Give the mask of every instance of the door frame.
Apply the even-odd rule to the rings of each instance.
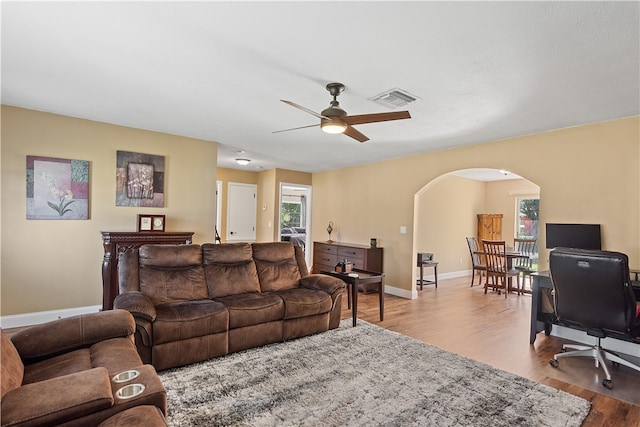
[[[286,187],[291,187],[305,190],[305,194],[307,199],[306,211],[305,234],[305,259],[308,266],[310,266],[311,258],[310,260],[311,249],[311,212],[312,186],[310,185],[280,182],[279,191],[279,204],[277,220],[277,240],[280,241],[281,229],[281,224],[280,222],[282,214],[283,190]]]

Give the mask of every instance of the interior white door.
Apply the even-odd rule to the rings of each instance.
[[[256,240],[257,193],[257,186],[253,184],[234,183],[230,182],[228,186],[227,232],[226,239],[227,242],[235,241],[252,242]]]

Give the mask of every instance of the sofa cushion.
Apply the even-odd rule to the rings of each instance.
[[[142,365],[143,363],[132,340],[128,338],[116,338],[99,342],[90,347],[91,354],[90,355],[92,368],[103,367],[107,369],[111,376],[129,369],[133,367]]]
[[[0,335],[1,339],[0,344],[0,383],[0,398],[4,397],[7,392],[21,386],[23,381],[24,371],[24,366],[18,353],[15,347],[8,336],[0,328]]]
[[[307,264],[306,265],[305,254],[304,250],[301,246],[295,245],[294,246],[295,255],[301,277],[305,277],[309,275],[309,272]]]
[[[298,266],[293,245],[288,242],[274,242],[270,243],[252,243],[253,255],[262,292],[268,292],[294,288],[298,287],[301,276]]]
[[[60,376],[36,383],[28,384],[9,392],[2,401],[2,426],[43,426],[78,425],[87,426],[93,424],[77,421],[82,418],[89,418],[102,411],[111,409],[114,403],[114,399],[108,372],[103,368],[97,368],[66,375]]]
[[[140,291],[150,297],[154,304],[158,305],[181,301],[197,300],[209,298],[202,262],[202,251],[200,245],[142,245],[139,250],[139,269]]]
[[[282,320],[284,315],[284,305],[283,301],[278,295],[271,293],[250,293],[239,295],[233,295],[215,299],[226,306],[229,313],[229,329],[237,328],[280,320]]]
[[[255,265],[252,258],[251,244],[246,243],[232,243],[228,244],[206,244],[202,246],[204,269],[210,299],[214,298],[260,291],[260,286]]]
[[[23,382],[25,384],[34,383],[61,376],[88,370],[92,368],[91,359],[91,352],[90,348],[85,348],[65,353],[37,362],[25,366],[25,374]]]
[[[156,306],[157,316],[153,326],[154,345],[175,341],[178,341],[196,337],[204,336],[226,331],[228,327],[229,315],[224,305],[219,302],[206,300],[178,302]]]
[[[323,291],[308,289],[289,289],[275,292],[278,295],[283,299],[285,306],[285,312],[284,319],[290,319],[311,316],[319,314],[328,313],[331,309],[333,304],[331,295]]]
[[[132,340],[128,338],[113,338],[96,343],[89,347],[65,353],[33,363],[25,365],[25,371],[23,383],[27,384],[41,381],[98,367],[105,367],[110,374],[115,374],[136,366],[143,365]]]

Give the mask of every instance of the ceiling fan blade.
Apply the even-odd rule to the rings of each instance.
[[[285,100],[280,100],[283,102],[289,105],[299,109],[313,115],[318,118],[326,118],[326,117],[309,109],[308,109],[293,102]]]
[[[411,117],[408,111],[400,111],[396,112],[376,113],[360,115],[345,116],[340,118],[345,122],[350,125],[364,124],[369,123],[388,121],[404,119],[412,118]]]
[[[301,129],[320,126],[319,125],[321,124],[312,124],[314,125],[309,125],[293,128],[282,130],[271,132],[274,133],[279,133],[284,132]]]
[[[353,138],[362,143],[367,141],[370,139],[369,138],[348,124],[347,127],[343,133],[344,134],[352,138]]]

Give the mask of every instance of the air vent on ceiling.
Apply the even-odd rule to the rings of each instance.
[[[369,100],[389,108],[395,108],[404,106],[412,102],[419,100],[420,98],[416,96],[411,94],[404,90],[398,88],[394,88],[377,95],[369,99]]]

